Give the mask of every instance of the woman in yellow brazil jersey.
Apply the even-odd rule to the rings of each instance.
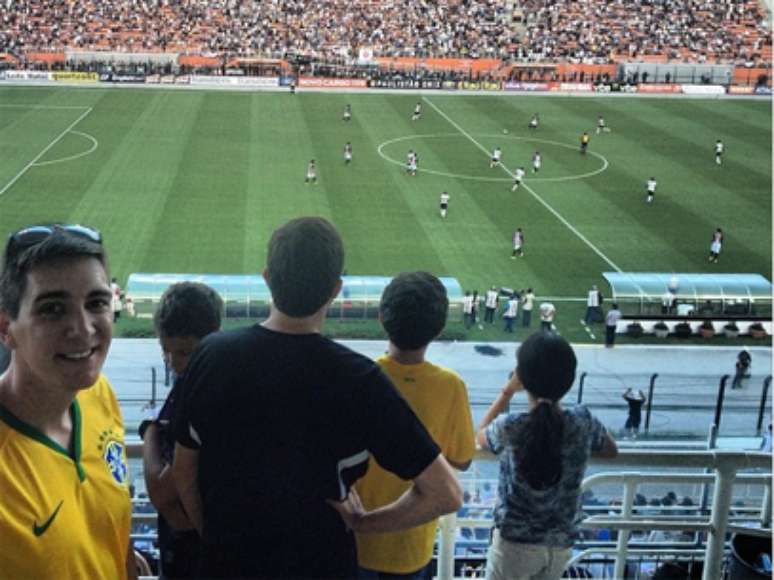
[[[121,578],[134,577],[133,554],[129,547],[131,513],[122,416],[113,390],[101,372],[112,338],[110,278],[100,232],[78,225],[34,225],[18,231],[8,238],[0,274],[0,341],[12,353],[8,369],[0,375],[0,533],[0,579]]]

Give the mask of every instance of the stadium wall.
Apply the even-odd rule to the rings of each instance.
[[[137,85],[193,86],[211,89],[216,88],[252,90],[285,90],[295,80],[298,88],[316,90],[344,90],[361,91],[384,90],[440,90],[465,93],[517,92],[532,93],[589,94],[608,94],[612,93],[635,94],[719,96],[771,96],[771,86],[743,86],[715,84],[639,83],[599,82],[535,82],[480,80],[445,80],[405,77],[370,79],[356,78],[302,77],[296,79],[289,77],[155,74],[147,75],[140,73],[107,73],[99,74],[90,72],[22,70],[0,70],[0,83],[39,84],[97,85],[101,86],[130,84]]]

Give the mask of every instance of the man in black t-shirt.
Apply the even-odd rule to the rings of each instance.
[[[320,218],[302,218],[287,223],[272,234],[264,275],[273,298],[270,317],[260,325],[205,337],[193,358],[183,380],[184,399],[176,418],[175,479],[187,512],[202,535],[201,575],[205,577],[300,578],[352,578],[358,574],[354,530],[362,533],[392,531],[412,527],[459,508],[462,495],[456,476],[419,420],[374,362],[320,335],[328,305],[340,293],[344,254],[341,238],[331,224]],[[415,485],[392,505],[365,513],[351,485],[365,473],[370,454],[383,467]]]

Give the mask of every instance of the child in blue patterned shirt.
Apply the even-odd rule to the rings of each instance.
[[[579,515],[580,488],[589,456],[614,457],[617,453],[617,445],[605,427],[583,406],[566,409],[559,404],[574,382],[577,361],[571,346],[561,337],[551,332],[531,335],[520,347],[517,354],[517,366],[500,394],[488,411],[479,427],[477,438],[480,446],[497,454],[500,464],[498,499],[494,512],[495,528],[488,554],[486,576],[488,580],[517,579],[549,580],[561,578],[576,538]],[[514,393],[523,390],[527,393],[529,409],[528,413],[504,414]]]

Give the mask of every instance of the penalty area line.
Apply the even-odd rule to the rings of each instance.
[[[0,190],[0,197],[8,190],[32,167],[69,132],[93,110],[93,107],[90,107],[83,113],[50,143]]]
[[[521,187],[525,189],[529,194],[541,204],[603,260],[618,273],[623,273],[623,270],[619,267],[600,250],[555,209],[533,190],[522,181]],[[478,142],[478,141],[437,106],[424,95],[423,100],[427,103],[448,122],[453,126],[472,143],[489,157],[491,156],[491,152]],[[500,163],[500,167],[514,180],[515,176],[504,164]]]

